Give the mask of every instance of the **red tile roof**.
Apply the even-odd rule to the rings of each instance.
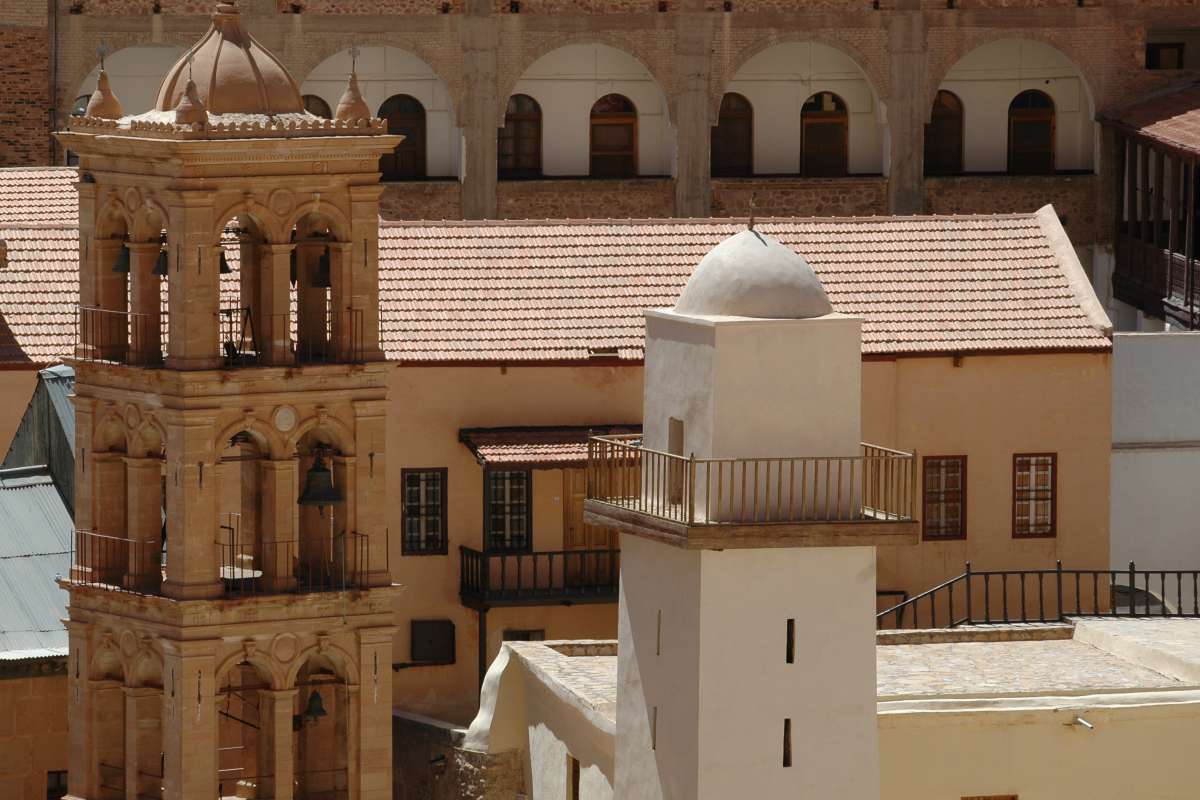
[[[0,281],[4,284],[0,296],[0,364],[34,366],[58,361],[72,349],[74,338],[74,307],[78,300],[78,232],[75,225],[17,225],[0,224]]]
[[[581,467],[587,464],[587,439],[589,435],[602,435],[641,432],[641,425],[605,426],[584,426],[465,429],[460,430],[459,439],[475,456],[479,463],[490,467],[514,469],[527,468],[560,469],[566,467]]]
[[[710,248],[745,226],[733,220],[658,220],[464,223],[382,223],[380,234],[383,345],[391,358],[419,362],[468,360],[578,360],[612,349],[622,359],[641,359],[644,334],[643,309],[672,306],[695,265]],[[1051,208],[1030,215],[760,220],[756,228],[792,246],[808,260],[821,279],[837,311],[864,316],[864,354],[1046,350],[1107,350],[1109,325]]]
[[[1103,113],[1097,116],[1101,122],[1147,138],[1173,149],[1200,156],[1200,82],[1189,86],[1163,91],[1115,112]]]
[[[76,187],[79,172],[73,167],[42,167],[38,168],[0,168],[0,224],[15,223],[19,224],[36,223],[76,223],[78,215],[78,199]]]

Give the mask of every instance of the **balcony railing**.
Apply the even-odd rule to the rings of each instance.
[[[588,499],[630,511],[689,526],[758,525],[834,522],[912,521],[915,507],[916,467],[914,454],[863,444],[859,456],[786,458],[727,458],[705,459],[675,455],[642,447],[640,434],[592,437],[589,442]]]
[[[74,357],[80,360],[149,367],[161,365],[163,359],[162,348],[162,334],[159,315],[112,310],[89,306],[75,306],[75,338]]]
[[[340,591],[367,587],[370,573],[369,536],[357,533],[307,537],[297,540],[250,543],[214,542],[223,597],[235,597],[251,595]],[[76,531],[70,580],[73,584],[147,595],[161,595],[164,577],[163,551],[158,541],[136,541],[92,531]]]
[[[254,316],[250,308],[234,307],[221,310],[219,314],[221,354],[227,368],[289,364],[360,363],[364,357],[364,315],[361,309],[334,310],[330,309],[302,315],[292,312],[286,314]]]
[[[617,602],[621,553],[616,549],[584,550],[535,551],[518,553],[481,551],[460,546],[460,595],[465,605],[475,608],[518,605],[538,605]]]
[[[1200,617],[1200,570],[1138,570],[1133,562],[1124,570],[1064,569],[1060,560],[1054,568],[978,571],[967,562],[964,573],[876,614],[878,629],[923,629],[952,628],[965,625],[1056,623],[1071,617]]]

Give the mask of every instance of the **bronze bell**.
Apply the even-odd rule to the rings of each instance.
[[[159,254],[158,254],[152,274],[159,277],[165,277],[168,273],[168,258],[166,250],[160,250]]]
[[[340,491],[333,485],[331,472],[323,463],[321,453],[317,452],[313,465],[307,472],[304,489],[298,501],[299,505],[320,507],[336,505],[342,503],[344,499]]]
[[[310,695],[304,713],[304,717],[315,722],[322,717],[327,716],[327,712],[323,705],[323,701],[321,696],[318,691],[314,689]]]
[[[317,269],[312,279],[312,288],[331,288],[331,260],[329,247],[325,247],[318,261]]]
[[[123,244],[119,252],[115,263],[112,269],[113,273],[128,274],[130,271],[130,252],[128,247]]]
[[[297,273],[298,269],[297,262],[297,254],[295,248],[293,247],[290,253],[289,260],[289,276],[291,285],[294,287],[297,282]]]
[[[228,262],[223,250],[220,255],[219,264],[219,274],[231,274],[232,270]]]

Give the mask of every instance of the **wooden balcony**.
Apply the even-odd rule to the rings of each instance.
[[[864,443],[858,456],[789,458],[701,459],[670,454],[642,447],[640,435],[594,437],[589,441],[588,494],[585,503],[585,522],[691,549],[916,544],[919,531],[915,517],[917,480],[916,455]]]
[[[460,595],[463,605],[481,611],[494,607],[617,603],[621,552],[614,549],[511,552],[486,552],[460,546]]]

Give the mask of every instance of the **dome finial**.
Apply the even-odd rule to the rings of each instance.
[[[362,96],[358,85],[356,71],[356,61],[359,54],[359,48],[355,46],[350,49],[352,68],[345,91],[339,101],[334,117],[338,121],[356,122],[361,119],[371,119],[371,113]]]
[[[89,99],[85,112],[85,116],[107,119],[119,119],[124,116],[123,106],[112,91],[105,68],[105,60],[108,48],[103,40],[97,51],[100,60],[100,69],[97,81],[97,87]]]
[[[189,61],[189,77],[184,91],[175,109],[175,123],[181,125],[206,124],[208,120],[207,110],[198,95],[197,88],[190,74],[190,58]]]

